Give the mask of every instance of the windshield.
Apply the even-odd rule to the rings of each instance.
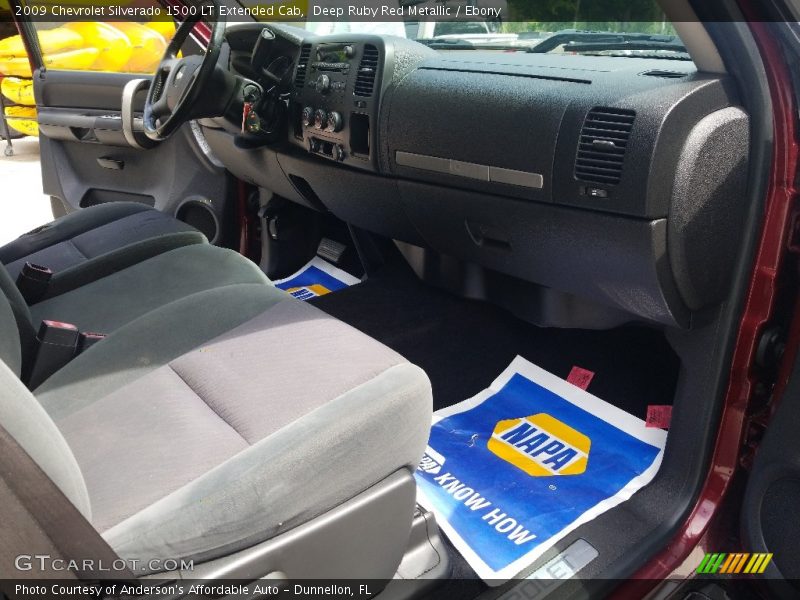
[[[690,60],[686,50],[676,31],[654,0],[627,0],[615,3],[605,0],[582,3],[578,0],[418,0],[386,0],[379,2],[356,4],[343,0],[315,3],[311,0],[301,21],[290,16],[282,21],[318,34],[361,33],[391,35],[416,40],[442,52],[468,50],[617,56]],[[262,5],[264,0],[239,0],[244,7]],[[279,14],[272,14],[267,20],[281,19]]]

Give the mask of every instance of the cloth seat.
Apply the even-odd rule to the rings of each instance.
[[[197,244],[173,249],[81,286],[75,289],[47,299],[30,306],[31,317],[35,323],[50,319],[72,323],[82,330],[110,333],[122,325],[152,310],[200,291],[235,284],[253,283],[268,286],[272,285],[260,268],[234,251],[206,244]]]
[[[272,287],[250,283],[219,287],[189,295],[133,319],[60,370],[32,394],[16,381],[19,350],[14,344],[0,343],[0,422],[123,558],[146,561],[165,556],[202,561],[224,556],[266,540],[319,516],[401,469],[414,470],[427,441],[432,407],[430,384],[424,372],[373,339]],[[0,300],[0,332],[15,327],[11,309]]]
[[[172,249],[80,286],[32,305],[28,307],[6,270],[0,264],[0,288],[12,305],[22,343],[22,359],[26,367],[33,358],[35,333],[42,320],[52,320],[74,324],[79,330],[109,334],[134,319],[160,307],[198,292],[235,284],[255,284],[265,287],[272,287],[270,282],[257,265],[233,251],[206,244],[193,244]]]
[[[165,250],[188,244],[206,241],[204,236],[192,227],[168,215],[142,204],[127,202],[116,202],[95,206],[71,213],[21,236],[0,248],[0,261],[7,269],[11,277],[15,279],[26,262],[43,265],[54,271],[59,278],[63,272],[102,258],[111,260],[118,269]]]

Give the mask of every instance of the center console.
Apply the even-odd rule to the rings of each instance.
[[[328,36],[318,42],[308,41],[302,45],[294,76],[290,108],[291,119],[290,138],[292,142],[303,147],[311,154],[333,161],[368,170],[376,170],[375,136],[377,128],[382,76],[384,68],[385,49],[381,39],[354,34],[349,36]]]

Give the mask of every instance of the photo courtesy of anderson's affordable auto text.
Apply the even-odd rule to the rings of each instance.
[[[800,444],[800,3],[789,0],[0,0],[0,587],[0,599],[78,598],[115,599],[600,600],[778,600],[800,598]]]

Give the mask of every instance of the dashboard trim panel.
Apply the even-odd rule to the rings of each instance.
[[[450,159],[401,151],[397,151],[394,156],[398,165],[447,174],[488,182],[500,183],[537,189],[541,189],[544,185],[544,178],[542,174]]]

